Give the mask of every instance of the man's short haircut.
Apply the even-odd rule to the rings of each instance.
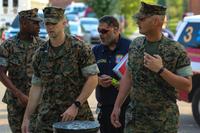
[[[105,23],[109,26],[116,27],[118,30],[119,28],[119,24],[118,20],[114,17],[109,15],[106,15],[104,16],[99,19],[99,23]]]

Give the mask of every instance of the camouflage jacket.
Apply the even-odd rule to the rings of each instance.
[[[3,42],[0,47],[0,65],[1,65],[7,68],[9,78],[15,86],[25,94],[28,95],[31,84],[31,79],[33,72],[31,64],[32,60],[32,58],[37,48],[38,50],[39,46],[43,45],[45,41],[37,37],[34,37],[30,44],[26,45],[25,43],[29,43],[27,42],[21,41],[18,36],[16,36],[11,38]],[[3,99],[3,102],[8,103],[12,103],[17,104],[16,97],[7,89]]]
[[[178,108],[176,102],[176,93],[177,95],[176,89],[169,84],[163,79],[157,73],[153,72],[144,66],[144,56],[145,48],[144,44],[145,37],[139,37],[134,40],[130,46],[129,51],[128,65],[128,69],[132,76],[133,85],[131,89],[130,94],[131,101],[127,109],[126,114],[126,126],[131,124],[131,128],[126,128],[127,131],[141,132],[141,131],[149,133],[156,132],[176,132],[177,130],[178,119],[179,113]],[[187,54],[182,45],[163,36],[159,43],[157,49],[156,54],[160,55],[163,61],[163,64],[165,68],[174,73],[183,76],[191,76],[192,74],[189,57],[188,59]],[[145,44],[148,45],[148,43]]]
[[[143,43],[144,37],[140,37],[138,38],[137,38],[133,41],[129,51],[128,68],[132,75],[133,84],[133,88],[131,92],[131,97],[132,101],[137,101],[145,106],[152,108],[159,108],[163,106],[166,102],[172,102],[176,101],[176,93],[177,95],[176,89],[167,83],[167,82],[154,72],[145,67],[144,68],[143,62],[144,58],[143,58],[145,50]],[[186,67],[191,68],[190,65],[190,60],[187,55],[187,54],[182,45],[163,36],[158,47],[157,54],[161,56],[163,63],[164,67],[168,69],[170,71],[177,74],[180,69]],[[190,71],[184,75],[181,76],[191,76],[192,72]]]
[[[86,82],[87,76],[97,74],[98,70],[97,66],[95,62],[95,59],[90,47],[82,42],[73,37],[67,36],[63,47],[56,55],[49,41],[38,51],[34,58],[33,65],[34,71],[34,75],[42,88],[42,97],[39,106],[39,119],[47,124],[52,125],[52,122],[57,122],[61,120],[60,114],[62,114],[76,99],[80,94],[84,84]],[[76,119],[85,120],[93,120],[93,116],[91,111],[87,102],[85,102],[80,109]],[[82,70],[86,67],[91,68],[84,72]],[[32,84],[36,84],[33,77]]]

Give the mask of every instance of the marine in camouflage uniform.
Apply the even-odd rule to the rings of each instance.
[[[60,8],[54,7],[47,7],[43,10],[44,12],[44,19],[47,31],[51,30],[57,26],[62,26],[61,30],[59,30],[59,34],[53,34],[49,33],[50,40],[42,47],[38,50],[34,57],[33,61],[34,75],[32,81],[33,91],[36,87],[39,91],[35,92],[40,94],[37,99],[40,99],[39,104],[38,111],[37,124],[36,128],[35,133],[49,133],[53,132],[52,125],[57,122],[63,121],[74,120],[94,120],[91,110],[86,99],[96,86],[97,84],[97,74],[99,71],[93,54],[90,47],[77,39],[68,35],[69,34],[65,35],[63,22],[66,22],[63,19],[64,10]],[[61,37],[62,36],[64,37],[59,40],[63,39],[64,42],[57,47],[52,44],[52,40],[57,37]],[[78,112],[73,119],[68,119],[66,115],[69,110],[73,108],[74,113],[77,109],[78,106]],[[82,106],[76,105],[75,110],[74,110],[75,101],[82,104],[80,105]],[[81,98],[84,93],[88,93],[84,100]],[[28,114],[31,113],[27,111],[27,115],[25,115],[25,118],[29,118]],[[95,80],[91,80],[90,77],[94,77]],[[31,104],[30,108],[35,105]],[[24,130],[27,126],[25,123]],[[28,106],[26,110],[30,110]],[[36,93],[29,94],[33,95]],[[88,84],[90,79],[90,84]],[[24,120],[26,123],[26,119]]]
[[[38,47],[44,44],[44,40],[43,40],[38,37],[39,27],[39,23],[41,20],[37,15],[38,9],[34,8],[36,9],[26,10],[19,12],[20,32],[15,36],[3,42],[0,47],[0,78],[2,83],[7,87],[7,89],[3,98],[3,102],[7,104],[8,118],[9,125],[13,133],[21,133],[21,126],[28,98],[29,90],[31,86],[31,79],[33,71],[31,64],[33,55]],[[9,72],[7,77],[6,72]]]
[[[125,133],[177,133],[178,129],[179,112],[177,107],[176,100],[177,90],[181,90],[185,87],[188,92],[191,88],[191,77],[192,73],[190,64],[190,60],[187,56],[187,54],[182,45],[176,42],[165,37],[161,33],[161,29],[162,25],[157,25],[159,26],[160,36],[158,40],[150,41],[148,37],[153,33],[148,34],[144,27],[148,25],[143,25],[147,20],[149,16],[161,15],[161,19],[165,12],[166,8],[162,6],[156,5],[150,5],[142,2],[142,6],[139,13],[134,16],[137,20],[138,24],[140,27],[140,32],[144,33],[146,37],[139,37],[134,40],[130,46],[129,51],[129,56],[127,66],[129,75],[131,75],[130,81],[132,86],[130,90],[130,95],[131,101],[127,109],[126,114],[126,120]],[[114,111],[111,118],[114,118],[116,112]],[[180,86],[183,84],[190,84],[187,86]],[[117,119],[112,119],[113,124]],[[177,84],[173,84],[173,82],[180,82]],[[156,23],[162,22],[159,16],[160,20]],[[117,107],[118,108],[116,103],[115,111]],[[139,18],[141,17],[147,17],[145,18]]]

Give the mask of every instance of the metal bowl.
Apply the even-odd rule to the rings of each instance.
[[[53,129],[54,133],[97,133],[99,129],[99,125],[100,126],[98,122],[96,121],[83,121],[75,120],[75,121],[59,122],[53,124]]]

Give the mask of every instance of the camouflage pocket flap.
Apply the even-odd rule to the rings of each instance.
[[[63,74],[65,76],[71,76],[73,72],[73,68],[68,67],[64,69]]]

